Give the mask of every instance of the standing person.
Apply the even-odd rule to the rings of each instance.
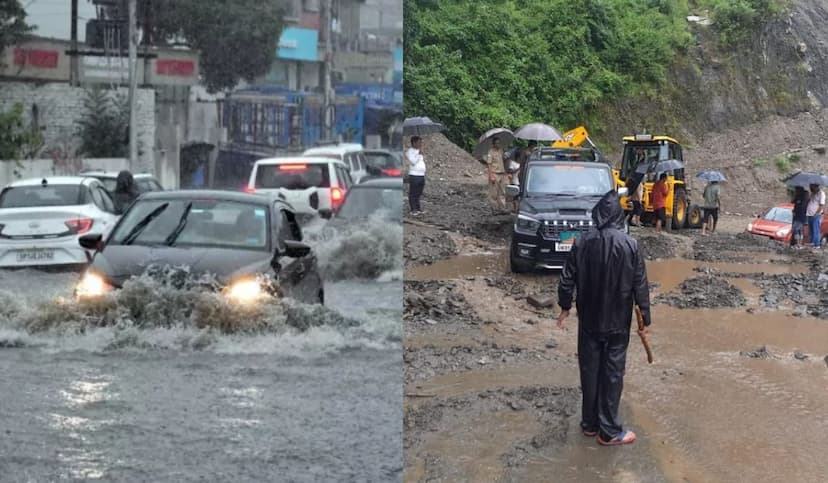
[[[426,165],[422,151],[422,138],[418,136],[413,136],[410,141],[411,146],[406,152],[405,156],[409,164],[409,205],[411,215],[417,216],[423,213],[421,208],[420,199],[424,190],[425,182]]]
[[[826,196],[819,185],[815,184],[810,184],[810,199],[807,205],[806,213],[812,244],[815,249],[821,249],[821,223],[825,208]]]
[[[618,413],[623,384],[633,307],[637,304],[644,318],[645,334],[651,324],[648,281],[644,258],[636,240],[623,231],[624,214],[617,193],[611,190],[601,198],[591,214],[597,229],[589,232],[576,239],[561,275],[558,290],[559,305],[562,310],[556,322],[561,330],[572,306],[573,293],[577,295],[578,335],[578,359],[583,399],[581,429],[585,437],[597,436],[598,443],[605,445],[631,444],[637,437],[632,431],[625,431]]]
[[[793,202],[792,233],[790,247],[801,248],[804,240],[804,225],[808,222],[807,211],[809,200],[808,192],[802,186],[797,186],[794,191]]]
[[[703,194],[704,204],[703,208],[705,218],[702,227],[702,235],[707,235],[707,232],[713,234],[717,225],[720,207],[720,185],[718,181],[711,181],[705,188]]]
[[[116,186],[113,192],[113,201],[116,210],[116,214],[120,215],[124,213],[126,210],[139,195],[140,194],[134,181],[134,178],[130,171],[126,170],[121,170],[116,177]]]
[[[537,146],[537,141],[531,140],[533,141],[529,141],[528,146],[521,151],[519,156],[518,161],[520,165],[518,176],[519,183],[518,183],[522,190],[525,185],[525,181],[526,167],[528,163],[530,156]]]
[[[667,183],[667,173],[661,173],[660,177],[653,187],[651,195],[656,221],[656,232],[661,234],[663,226],[664,228],[667,223],[666,210],[666,200],[669,193],[669,189]]]
[[[492,140],[492,145],[488,152],[487,157],[488,191],[490,201],[494,207],[504,211],[505,207],[505,201],[504,182],[503,177],[509,175],[506,173],[499,173],[499,169],[504,166],[504,157],[499,138],[495,137]]]
[[[630,218],[630,225],[635,226],[640,226],[640,217],[643,212],[643,203],[642,205],[644,190],[644,185],[643,181],[638,183],[634,191],[631,193],[630,198],[633,208]],[[627,180],[626,185],[628,186],[635,182],[632,177]]]

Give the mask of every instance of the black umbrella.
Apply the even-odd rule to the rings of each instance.
[[[414,117],[405,119],[403,123],[403,134],[407,136],[423,136],[432,134],[443,131],[445,128],[442,124],[433,121],[427,117]]]
[[[660,173],[684,169],[684,164],[680,161],[673,159],[667,159],[669,160],[664,160],[653,163],[640,163],[636,169],[636,173],[640,174],[653,173]]]
[[[782,181],[788,186],[794,187],[798,186],[803,187],[808,187],[813,184],[814,185],[824,186],[828,185],[828,176],[819,173],[809,172],[798,172],[787,177]]]

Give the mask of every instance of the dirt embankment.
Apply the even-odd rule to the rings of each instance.
[[[577,430],[580,394],[577,371],[574,317],[564,332],[555,328],[557,275],[548,273],[516,275],[509,272],[506,252],[513,218],[496,212],[486,202],[484,172],[477,162],[437,135],[425,140],[429,174],[423,202],[426,215],[406,219],[405,345],[405,417],[406,481],[447,481],[468,480],[533,481],[540,467],[547,475],[559,472],[566,481],[586,481],[623,470],[642,481],[659,481],[677,470],[644,440],[630,459],[609,458],[593,452]],[[786,316],[811,321],[816,317],[828,318],[828,261],[824,254],[796,251],[740,233],[750,218],[723,215],[719,234],[704,238],[696,231],[655,235],[650,227],[633,230],[648,260],[656,322],[664,330],[678,322],[698,325],[710,320],[707,310],[726,311],[728,317],[748,321],[758,316],[783,323]],[[667,385],[695,376],[691,366],[669,359],[679,348],[665,349],[657,355],[666,359],[654,380]],[[825,354],[807,350],[805,342],[794,350],[768,344],[767,350],[779,355],[779,360],[821,361]],[[761,333],[753,338],[738,334],[723,351],[738,359],[767,341]],[[625,401],[625,412],[635,412],[634,394]],[[631,383],[635,394],[635,378],[645,377],[639,368]],[[665,338],[683,337],[683,331]],[[675,452],[666,459],[677,461]],[[630,358],[640,357],[633,349]]]

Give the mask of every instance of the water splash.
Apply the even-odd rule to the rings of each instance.
[[[324,277],[328,280],[363,279],[386,281],[400,281],[403,268],[403,227],[401,223],[388,222],[378,215],[364,223],[338,231],[328,226],[323,227],[319,235],[311,236],[309,241],[313,244],[319,258],[319,265]]]

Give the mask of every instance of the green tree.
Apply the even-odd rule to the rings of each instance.
[[[33,27],[29,25],[25,22],[26,12],[18,0],[0,0],[0,53],[8,46],[13,45],[19,41],[24,35],[32,31]]]
[[[11,160],[15,161],[31,157],[42,147],[42,137],[40,133],[25,124],[23,114],[24,105],[17,103],[8,112],[0,112],[0,160],[10,161]]]
[[[183,42],[190,47],[200,51],[200,67],[202,76],[209,90],[213,92],[234,87],[242,79],[249,81],[268,72],[274,60],[279,38],[283,28],[284,2],[277,0],[156,0],[151,3],[152,11],[146,11],[143,3],[139,9],[139,21],[149,14],[153,20],[151,33],[155,44]]]
[[[120,158],[128,156],[129,140],[129,115],[128,100],[125,95],[115,93],[99,88],[87,90],[84,102],[84,115],[78,122],[78,135],[81,142],[79,153],[84,156],[94,158]]]

